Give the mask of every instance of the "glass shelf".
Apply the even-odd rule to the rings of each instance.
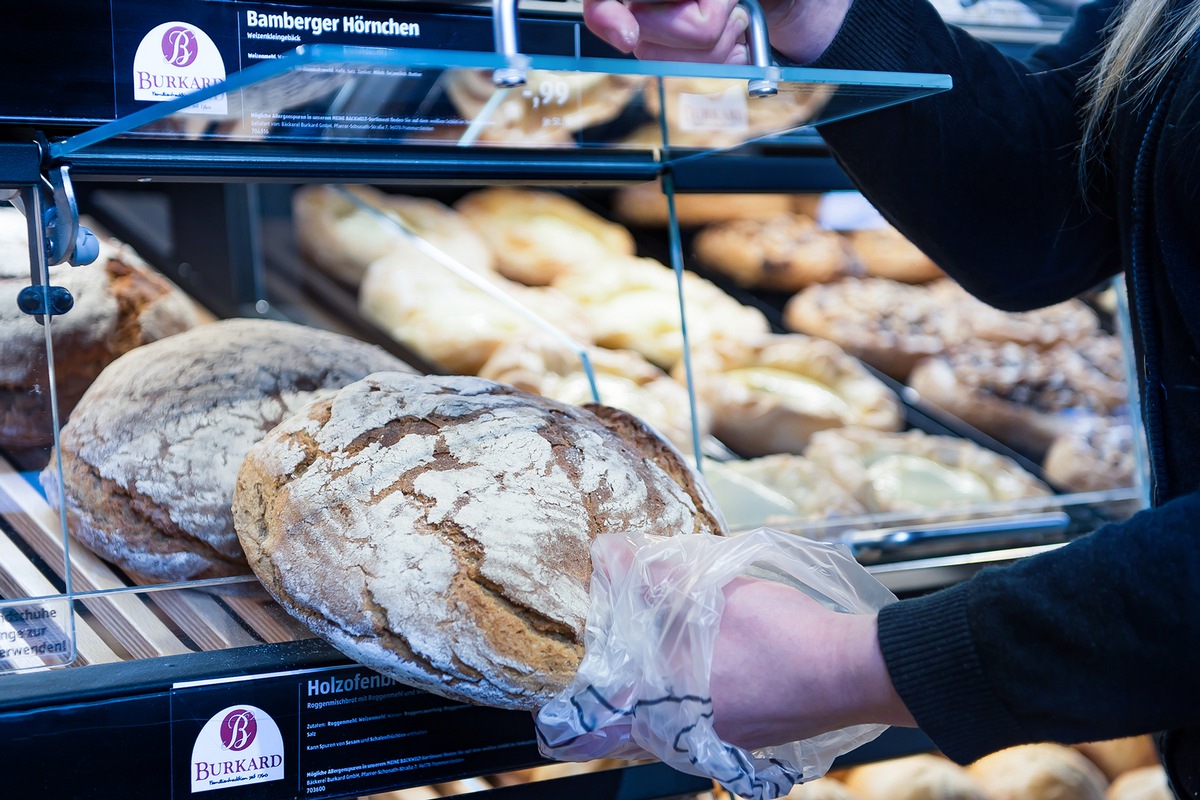
[[[301,47],[279,58],[254,65],[217,84],[155,104],[110,123],[50,145],[51,157],[61,160],[113,139],[222,142],[289,143],[293,145],[358,144],[412,145],[454,148],[509,148],[649,152],[666,160],[672,146],[686,148],[688,158],[931,95],[950,88],[950,76],[682,63],[537,55],[506,58],[498,53],[315,45]],[[496,88],[493,73],[523,69],[527,82],[512,88]],[[750,97],[748,84],[769,80],[779,88],[772,96]]]

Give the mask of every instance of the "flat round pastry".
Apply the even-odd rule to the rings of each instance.
[[[812,218],[800,214],[787,213],[765,218],[736,220],[706,227],[699,232],[693,242],[695,253],[702,264],[728,277],[742,287],[794,293],[812,284],[831,282],[852,274],[854,266],[842,235],[820,229]]]
[[[461,198],[454,206],[483,237],[496,255],[498,269],[505,277],[532,286],[548,285],[560,276],[581,271],[592,261],[634,254],[635,246],[632,236],[623,226],[606,220],[575,201],[558,192],[495,187],[472,192]]]
[[[1134,769],[1116,776],[1106,792],[1106,800],[1175,800],[1176,796],[1169,787],[1165,769],[1159,763]]]
[[[446,73],[445,87],[447,95],[463,119],[480,123],[475,141],[531,146],[574,143],[576,132],[615,119],[629,103],[639,82],[636,78],[609,74],[553,72],[529,69],[523,91],[509,91],[496,87],[492,79],[492,70],[454,69]]]
[[[540,328],[534,317],[581,343],[591,342],[592,334],[583,310],[569,298],[551,287],[530,287],[508,280],[497,274],[482,276],[491,292],[443,269],[429,269],[425,263],[399,254],[380,259],[370,266],[359,290],[358,303],[362,315],[438,370],[462,374],[476,374],[495,351],[509,341],[526,338]]]
[[[792,202],[790,195],[751,193],[677,193],[674,199],[676,218],[680,226],[693,227],[741,219],[754,220],[767,219],[790,211]],[[643,227],[664,227],[669,221],[667,200],[659,180],[655,181],[622,187],[614,192],[612,200],[613,212],[617,219],[627,224]]]
[[[197,325],[197,311],[191,300],[173,284],[151,269],[129,248],[114,240],[102,240],[98,260],[82,267],[59,265],[50,268],[51,285],[64,287],[71,293],[75,304],[68,313],[54,317],[51,323],[60,422],[64,422],[81,396],[103,368],[128,350]],[[41,447],[54,440],[48,380],[45,328],[17,307],[17,294],[30,284],[30,260],[23,214],[7,206],[0,211],[0,367],[0,445],[21,448]]]
[[[356,286],[360,283],[368,266],[377,259],[392,254],[424,262],[430,269],[445,269],[434,256],[420,250],[388,217],[396,218],[431,246],[461,264],[477,272],[490,272],[495,264],[490,248],[463,217],[447,206],[430,198],[388,194],[367,186],[342,187],[359,199],[360,204],[333,186],[311,185],[297,189],[292,197],[294,232],[300,250],[307,260],[341,281]]]
[[[663,369],[669,369],[682,358],[683,340],[679,304],[679,291],[674,270],[652,259],[631,257],[613,257],[589,272],[563,276],[553,285],[582,306],[597,344],[608,348],[635,350]],[[682,281],[690,342],[694,348],[715,340],[756,338],[769,332],[768,322],[761,312],[737,301],[712,283],[689,271],[684,271]]]
[[[1019,499],[1050,495],[1049,488],[1010,459],[961,438],[927,434],[918,430],[890,433],[858,428],[843,428],[817,432],[803,455],[825,468],[872,512],[906,512],[996,504]]]
[[[1084,301],[1075,299],[1038,309],[1022,312],[1009,312],[992,307],[972,296],[953,280],[945,279],[933,283],[930,288],[937,294],[956,306],[956,312],[967,326],[972,339],[997,342],[1013,342],[1047,348],[1062,342],[1078,342],[1090,339],[1100,334],[1100,318]]]
[[[802,452],[816,431],[845,426],[867,427],[886,431],[899,430],[903,420],[901,405],[894,392],[833,342],[797,334],[763,336],[743,341],[715,341],[693,348],[692,377],[697,395],[714,412],[714,435],[732,449],[746,456]],[[685,379],[682,361],[673,370],[676,380]]]
[[[846,236],[853,255],[867,275],[910,283],[923,283],[944,277],[944,272],[926,255],[894,227],[887,227],[847,231]]]
[[[944,758],[930,754],[920,754],[912,756],[867,764],[853,768],[845,779],[846,787],[857,800],[991,800],[977,781],[972,778],[965,769]]]
[[[908,384],[925,400],[1000,441],[1039,460],[1069,422],[1083,414],[1109,416],[1128,401],[1121,346],[1116,337],[1102,333],[1082,342],[1064,342],[1045,350],[1033,345],[977,342],[925,360],[912,369]]]
[[[793,518],[799,520],[814,520],[867,513],[867,509],[848,488],[836,480],[826,468],[802,456],[791,454],[775,454],[751,459],[720,462],[722,469],[767,487],[795,505]]]
[[[842,782],[830,777],[826,777],[795,785],[788,794],[784,796],[784,800],[862,800],[851,793],[847,787]]]
[[[587,347],[585,352],[592,368],[600,403],[632,413],[684,452],[694,451],[689,396],[686,388],[636,352]],[[480,377],[511,385],[522,390],[574,405],[584,405],[595,401],[580,355],[560,341],[542,334],[510,342],[496,350],[478,372]],[[699,434],[702,439],[708,435],[712,416],[702,402],[697,404]]]
[[[407,369],[406,365],[380,348],[336,334],[283,322],[237,319],[205,325],[130,351],[108,366],[83,397],[61,437],[64,487],[70,533],[95,552],[145,581],[171,581],[245,574],[249,571],[235,534],[230,506],[238,467],[250,446],[285,417],[310,400],[380,369]],[[56,503],[58,477],[52,463],[41,475],[51,503]]]
[[[1133,486],[1138,465],[1134,450],[1134,427],[1127,418],[1099,417],[1086,414],[1079,418],[1069,420],[1047,449],[1042,467],[1048,481],[1063,490],[1074,492],[1089,492]]]
[[[1063,745],[1044,743],[1016,746],[990,754],[968,766],[968,773],[981,784],[991,800],[1103,800],[1108,781],[1097,767],[1076,750]]]
[[[795,295],[784,308],[784,322],[789,329],[831,340],[853,355],[898,380],[904,380],[914,365],[925,357],[942,353],[949,345],[967,340],[969,334],[962,317],[954,312],[954,306],[928,288],[880,278],[848,278],[834,283],[811,286]]]
[[[513,709],[536,710],[569,683],[583,655],[583,628],[589,606],[590,544],[599,533],[639,531],[661,535],[722,532],[716,509],[677,451],[628,414],[597,405],[595,413],[476,378],[415,376],[380,372],[306,407],[250,449],[239,474],[234,509],[238,533],[257,576],[286,609],[347,655],[402,682],[458,700]]]

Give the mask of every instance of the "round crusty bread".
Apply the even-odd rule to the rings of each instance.
[[[983,786],[990,800],[1103,800],[1108,783],[1103,773],[1088,759],[1076,750],[1053,742],[1015,746],[990,754],[968,766],[968,772]]]
[[[1160,763],[1157,750],[1152,736],[1147,734],[1137,736],[1075,744],[1073,747],[1084,755],[1101,769],[1109,780],[1114,780],[1123,773],[1143,767],[1154,766]]]
[[[458,700],[513,709],[538,709],[570,681],[583,655],[582,631],[589,606],[590,543],[600,533],[641,531],[661,535],[722,531],[716,508],[677,452],[630,415],[605,407],[581,409],[477,378],[379,373],[311,404],[252,447],[239,473],[234,502],[236,528],[254,571],[282,606],[345,654],[399,681]]]
[[[86,393],[61,436],[64,486],[70,531],[96,553],[143,580],[166,581],[226,576],[249,573],[234,530],[230,507],[238,468],[248,448],[275,425],[312,399],[380,369],[406,370],[406,365],[381,349],[344,336],[283,322],[238,319],[212,323],[134,350],[109,365]],[[41,477],[51,503],[57,505],[57,472],[48,466]]]
[[[50,267],[50,284],[65,287],[76,301],[70,312],[53,318],[52,325],[59,413],[64,420],[89,385],[107,364],[135,347],[190,328],[197,323],[195,308],[183,292],[150,268],[130,249],[115,240],[100,240],[100,255],[94,263],[80,267],[64,265]],[[23,214],[11,208],[0,209],[0,354],[0,444],[12,447],[37,447],[47,445],[54,439],[49,397],[45,336],[45,329],[17,307],[17,294],[30,284],[30,260]]]
[[[872,763],[854,768],[845,779],[846,787],[852,795],[860,800],[989,800],[983,789],[963,768],[944,758],[930,754],[919,754],[912,756]]]
[[[1106,792],[1106,800],[1175,800],[1176,796],[1170,788],[1165,770],[1161,765],[1154,765],[1135,768],[1116,777]]]

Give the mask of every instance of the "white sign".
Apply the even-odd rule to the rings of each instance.
[[[209,719],[199,734],[193,747],[190,767],[191,789],[193,793],[280,780],[284,778],[284,750],[282,737],[276,722],[264,711],[249,704],[226,707]]]
[[[220,53],[213,41],[203,30],[191,24],[176,21],[164,23],[154,28],[144,36],[135,54],[133,70],[134,100],[163,101],[173,99],[224,81],[226,77],[225,67]],[[185,113],[212,114],[227,114],[226,96],[221,94],[184,109]]]
[[[749,131],[749,112],[745,84],[736,84],[723,91],[706,94],[680,93],[678,100],[679,113],[678,117],[680,130],[687,132],[710,132],[743,133]]]

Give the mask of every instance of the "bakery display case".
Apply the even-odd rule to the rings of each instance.
[[[788,425],[771,416],[739,439],[728,423],[751,412],[714,409],[717,375],[780,379],[799,335],[786,318],[792,292],[743,286],[699,257],[702,232],[679,214],[697,192],[810,192],[846,188],[811,126],[945,91],[947,77],[776,68],[763,47],[750,67],[652,63],[622,58],[588,37],[575,16],[548,3],[491,7],[364,3],[351,8],[196,2],[185,12],[114,0],[107,23],[113,39],[111,96],[81,83],[77,112],[52,95],[5,116],[0,153],[0,196],[22,209],[0,219],[0,243],[28,250],[28,262],[0,264],[6,345],[0,492],[0,729],[26,771],[7,779],[14,794],[97,798],[117,784],[128,797],[173,797],[214,790],[246,797],[382,797],[413,787],[432,797],[481,790],[500,796],[672,797],[708,792],[712,784],[653,764],[593,764],[572,775],[544,771],[529,714],[456,702],[397,683],[349,660],[277,604],[244,562],[229,504],[240,464],[252,443],[319,394],[382,370],[481,376],[570,403],[611,402],[645,419],[704,475],[732,533],[764,525],[845,544],[896,594],[924,592],[1064,542],[1142,507],[1140,483],[1083,492],[1051,489],[1037,460],[927,401],[909,384],[832,338],[801,356],[827,372],[793,371],[783,381],[855,399],[858,425],[877,430],[868,456],[853,437],[828,441],[840,465],[858,455],[864,476],[882,461],[919,464],[889,493],[870,478],[812,492],[806,464],[757,443]],[[895,731],[847,756],[846,764],[929,749],[920,733]],[[885,501],[949,478],[970,483],[962,501],[911,506]],[[620,224],[621,198],[650,185],[666,224]],[[706,346],[742,330],[780,343],[713,355]],[[219,756],[233,747],[246,719],[256,719],[256,748],[242,764]],[[796,463],[764,466],[772,476],[793,475],[803,495],[745,465],[783,455]],[[190,69],[168,82],[146,67],[149,55]],[[886,436],[938,440],[918,456]],[[875,499],[831,513],[834,493]],[[987,462],[988,480],[960,466]],[[53,766],[70,750],[72,772]],[[816,434],[802,429],[797,452]]]

